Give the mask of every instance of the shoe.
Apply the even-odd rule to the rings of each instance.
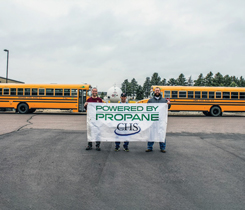
[[[96,147],[97,152],[98,151],[101,151],[100,147]]]
[[[166,150],[161,149],[160,152],[165,153],[166,153]]]
[[[120,148],[117,148],[116,146],[115,151],[120,151]]]
[[[88,146],[87,145],[86,150],[92,150],[92,147]]]
[[[129,150],[127,146],[125,149],[124,147],[124,151],[129,152]]]
[[[145,152],[152,152],[154,150],[150,149],[146,149],[148,150],[145,150]]]

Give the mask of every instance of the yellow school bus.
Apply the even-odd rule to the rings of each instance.
[[[64,85],[58,84],[21,84],[5,83],[0,85],[0,109],[2,110],[10,108],[15,110],[21,114],[32,113],[37,109],[52,109],[71,110],[74,112],[84,112],[84,104],[88,97],[88,93],[91,89],[91,86],[88,84],[79,84],[75,85],[65,84]]]
[[[169,98],[171,102],[171,106],[170,111],[201,111],[207,116],[211,115],[212,116],[221,116],[223,112],[245,112],[245,87],[210,87],[188,86],[152,86],[152,91],[154,91],[156,87],[159,87],[164,98]],[[139,103],[147,103],[148,99],[145,99],[138,102]]]

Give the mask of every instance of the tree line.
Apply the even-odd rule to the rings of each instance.
[[[245,87],[245,80],[241,75],[240,78],[239,78],[235,76],[231,76],[227,75],[224,76],[219,72],[214,75],[211,71],[205,76],[201,73],[196,80],[193,80],[191,76],[187,78],[185,76],[182,72],[177,79],[171,78],[167,81],[165,78],[161,79],[161,77],[156,72],[150,77],[146,77],[146,79],[143,85],[138,84],[138,83],[134,77],[130,82],[127,78],[124,80],[121,86],[121,90],[134,99],[140,100],[144,98],[148,98],[150,94],[151,87],[152,85],[167,86],[212,86],[235,87]]]

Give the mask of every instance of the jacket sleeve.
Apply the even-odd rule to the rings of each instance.
[[[153,98],[149,99],[147,103],[153,103],[153,99],[151,99]]]
[[[165,98],[163,98],[165,104],[166,103],[169,101]],[[168,107],[169,110],[171,108],[171,104],[169,104]]]
[[[87,106],[84,105],[84,109],[87,110]],[[85,101],[88,102],[88,99]]]
[[[87,106],[84,105],[84,109],[87,110]]]
[[[168,109],[172,108],[171,107],[171,104],[168,104]],[[165,98],[166,102],[164,103],[167,103],[169,101],[166,99]]]

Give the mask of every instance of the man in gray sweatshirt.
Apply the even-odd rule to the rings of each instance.
[[[149,99],[148,102],[149,103],[166,103],[168,104],[168,108],[170,108],[170,106],[171,108],[170,101],[165,98],[163,98],[160,92],[160,88],[158,87],[155,88],[155,89],[153,98]],[[166,150],[166,139],[165,142],[159,142],[160,150],[160,151],[164,153],[166,152],[165,148]],[[147,148],[146,152],[150,152],[154,150],[153,149],[154,142],[148,142]]]

